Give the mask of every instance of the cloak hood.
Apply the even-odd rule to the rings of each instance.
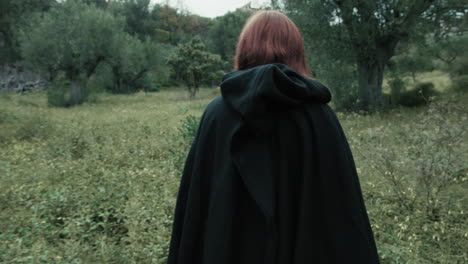
[[[253,122],[263,118],[270,113],[284,110],[288,108],[300,107],[306,104],[316,103],[321,104],[327,104],[331,99],[331,94],[327,87],[315,80],[305,77],[286,65],[278,63],[273,64],[268,64],[245,70],[232,72],[224,76],[221,85],[222,94],[225,102],[246,119]]]

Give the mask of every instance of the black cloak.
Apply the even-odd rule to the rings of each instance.
[[[361,189],[351,152],[337,117],[327,104],[332,99],[329,90],[318,82],[305,77],[283,64],[269,64],[241,71],[232,72],[224,76],[221,86],[222,95],[211,102],[202,116],[198,132],[188,155],[180,186],[176,207],[168,264],[378,264],[379,260],[373,235],[363,200]]]

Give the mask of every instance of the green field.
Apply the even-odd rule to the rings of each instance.
[[[193,127],[190,116],[200,117],[204,108],[219,92],[215,89],[202,89],[196,100],[189,100],[186,90],[173,89],[155,93],[127,95],[100,95],[98,103],[68,108],[47,108],[46,94],[0,95],[0,263],[165,263],[171,229],[172,217],[180,175]],[[465,94],[437,100],[440,104],[415,108],[399,108],[374,114],[338,113],[355,157],[365,200],[383,263],[468,263],[468,217],[466,154],[467,142],[466,127],[467,123],[466,108],[468,98]]]

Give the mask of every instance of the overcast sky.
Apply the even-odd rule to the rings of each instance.
[[[252,7],[257,8],[261,6],[270,2],[269,0],[211,0],[169,0],[169,4],[174,7],[183,8],[192,13],[195,14],[211,18],[223,15],[229,11],[234,11],[234,10],[247,4],[250,2],[252,3]],[[166,3],[168,0],[153,0],[154,2],[159,3]]]

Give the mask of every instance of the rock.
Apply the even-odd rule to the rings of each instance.
[[[47,81],[39,76],[40,75],[24,68],[15,66],[5,65],[0,67],[0,92],[13,92],[22,93],[34,91],[40,91],[46,89],[47,85]]]

